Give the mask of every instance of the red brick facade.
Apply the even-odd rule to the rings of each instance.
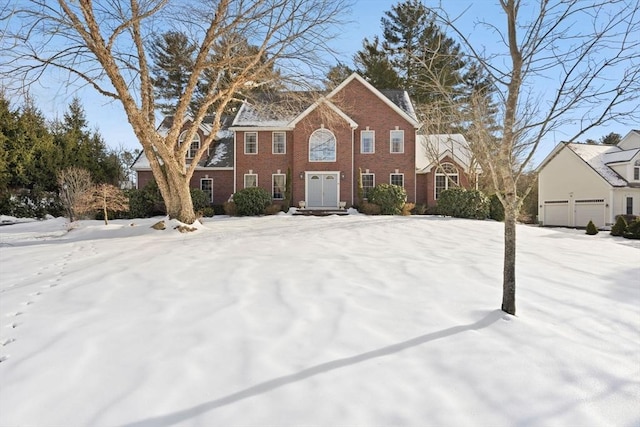
[[[330,203],[337,205],[342,201],[348,206],[358,203],[359,171],[373,179],[373,185],[392,182],[392,178],[400,180],[406,191],[408,201],[431,206],[435,205],[435,167],[429,172],[416,174],[416,131],[419,124],[407,95],[402,91],[378,91],[357,75],[352,75],[326,97],[301,112],[293,119],[279,121],[272,118],[262,120],[259,115],[251,111],[243,118],[242,108],[229,128],[233,133],[233,140],[229,135],[225,142],[231,155],[221,167],[205,167],[208,163],[204,161],[191,180],[192,188],[201,188],[201,178],[213,178],[213,204],[222,204],[235,192],[244,188],[246,174],[257,175],[257,185],[272,194],[274,174],[290,175],[291,205],[297,206],[301,200],[307,202],[307,207],[314,207],[309,194],[318,195],[318,190],[310,180],[320,176],[332,180]],[[335,142],[335,151],[330,151],[327,161],[316,161],[317,150],[310,155],[310,140],[315,131]],[[274,153],[273,140],[275,133],[286,135],[285,153]],[[151,170],[138,167],[138,187],[142,189],[151,178]],[[248,133],[257,136],[255,152],[245,152],[245,138]],[[463,166],[445,157],[458,168],[460,184],[466,187],[469,183]],[[362,132],[374,137],[367,153],[362,151]],[[398,138],[392,150],[392,133]],[[201,140],[206,136],[200,128]],[[212,151],[209,159],[216,157]]]

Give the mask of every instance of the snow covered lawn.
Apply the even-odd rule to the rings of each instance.
[[[215,218],[206,220],[197,232],[182,234],[170,228],[160,232],[148,228],[159,219],[112,222],[82,221],[69,233],[63,218],[0,227],[0,426],[345,426],[640,426],[640,249],[636,243],[602,233],[593,237],[577,231],[519,226],[517,318],[501,313],[502,223],[430,217],[299,217],[281,215],[261,218]]]

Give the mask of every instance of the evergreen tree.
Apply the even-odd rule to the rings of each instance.
[[[432,84],[424,83],[436,80],[443,87],[454,89],[459,89],[462,84],[465,64],[461,54],[459,45],[438,26],[431,11],[418,0],[407,0],[392,7],[382,19],[384,41],[383,46],[394,68],[401,78],[402,87],[408,90],[414,101],[418,104],[437,101],[436,91]]]
[[[330,90],[336,87],[352,74],[355,70],[348,66],[344,64],[339,62],[338,64],[330,68],[326,76],[324,84],[326,89]]]
[[[402,86],[402,83],[398,73],[391,62],[387,53],[382,47],[377,36],[371,42],[365,38],[363,42],[363,49],[356,53],[354,60],[357,72],[363,76],[368,82],[378,89],[396,89]]]
[[[183,94],[192,72],[196,47],[184,33],[172,31],[163,34],[156,38],[150,48],[150,55],[153,63],[152,72],[155,93],[156,97],[164,101],[156,104],[164,114],[172,114],[176,107],[176,102]]]
[[[609,145],[616,145],[621,141],[622,137],[620,134],[613,132],[610,133],[600,138],[599,142],[600,144]]]

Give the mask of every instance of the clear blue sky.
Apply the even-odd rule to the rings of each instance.
[[[114,147],[122,146],[129,149],[140,148],[121,106],[99,95],[92,89],[87,87],[79,89],[62,83],[65,77],[50,75],[47,79],[43,79],[32,88],[32,92],[39,107],[48,118],[61,117],[74,95],[79,96],[86,111],[88,121],[92,127],[97,128],[109,146]],[[365,37],[370,38],[381,33],[380,20],[385,12],[398,2],[394,0],[354,0],[355,4],[349,18],[352,22],[345,26],[339,37],[334,40],[334,47],[341,52],[344,63],[350,63],[353,54],[362,47],[362,41]],[[453,17],[466,10],[462,24],[475,37],[474,42],[478,47],[483,45],[490,50],[496,46],[496,40],[483,39],[488,34],[473,30],[473,24],[477,17],[500,24],[504,19],[500,14],[495,0],[452,0],[444,3],[445,8]],[[630,129],[614,123],[605,127],[598,128],[584,137],[596,139],[610,132],[617,132],[624,136]],[[545,141],[536,155],[537,163],[542,160],[555,144],[568,137],[567,135],[556,134],[554,140]],[[426,3],[437,6],[439,2],[434,0]],[[493,12],[497,16],[490,16]]]

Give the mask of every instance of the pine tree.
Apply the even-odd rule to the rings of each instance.
[[[407,0],[392,7],[382,19],[384,41],[383,46],[394,68],[400,76],[402,87],[409,91],[414,101],[419,104],[437,101],[432,85],[425,85],[424,82],[436,79],[444,87],[459,88],[463,79],[465,64],[461,54],[459,45],[438,26],[431,11],[418,0]]]
[[[586,234],[589,235],[595,235],[599,232],[593,221],[590,220],[586,227]]]
[[[152,70],[156,97],[164,101],[157,103],[158,108],[165,114],[172,114],[176,108],[176,102],[183,94],[192,72],[196,47],[184,33],[172,31],[163,34],[156,38],[150,48],[150,53],[153,63]]]
[[[363,42],[363,49],[356,53],[354,60],[357,72],[361,74],[368,82],[378,89],[396,89],[402,86],[401,80],[397,72],[394,68],[387,54],[380,44],[377,35],[371,42],[365,38]]]

